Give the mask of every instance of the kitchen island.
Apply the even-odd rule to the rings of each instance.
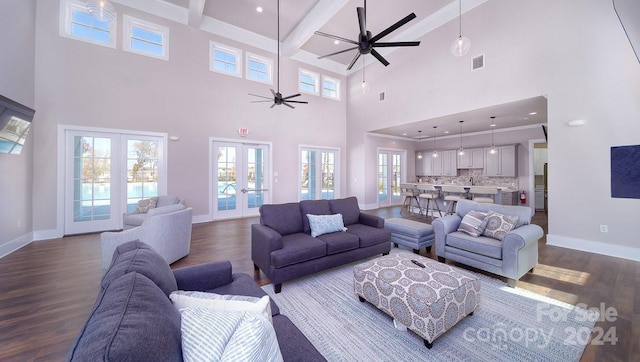
[[[444,184],[440,183],[413,183],[409,183],[409,184],[425,186],[433,186],[440,191],[440,197],[435,200],[440,208],[440,210],[446,210],[448,205],[444,200],[444,195],[442,191],[442,186],[452,186],[463,187],[467,193],[462,196],[470,199],[472,198],[469,191],[472,187],[482,188],[486,187],[488,189],[497,188],[498,191],[494,198],[494,204],[511,205],[517,205],[518,194],[518,190],[510,189],[512,188],[502,186],[484,185],[462,185],[451,183]]]

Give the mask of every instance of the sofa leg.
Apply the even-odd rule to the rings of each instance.
[[[511,278],[508,278],[507,281],[507,285],[512,288],[515,288],[516,284],[516,280]]]
[[[258,271],[259,269],[259,268],[254,262],[253,267],[254,265],[254,271]]]
[[[446,261],[446,259],[444,257],[438,256],[438,261],[442,263],[445,263]]]
[[[389,252],[386,252],[382,254],[384,256],[389,255]]]
[[[418,254],[419,254],[419,249],[413,249],[413,253]]]
[[[279,283],[274,285],[274,290],[276,294],[281,292],[282,287],[282,283]]]

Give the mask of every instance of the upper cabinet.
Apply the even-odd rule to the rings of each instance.
[[[423,152],[423,159],[416,159],[416,176],[457,176],[457,157],[455,150],[448,150],[446,151],[438,151],[437,153],[438,157],[433,157],[431,152]]]
[[[491,148],[484,148],[485,153],[484,174],[486,176],[517,177],[517,145],[508,145],[506,146],[497,146],[494,154],[490,153]]]
[[[484,149],[480,148],[475,149],[466,149],[464,155],[457,155],[457,169],[480,169],[484,168]]]

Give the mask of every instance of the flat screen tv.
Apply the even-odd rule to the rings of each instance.
[[[35,111],[32,109],[12,100],[0,95],[0,153],[16,154],[20,154],[24,145],[26,137],[31,125]]]

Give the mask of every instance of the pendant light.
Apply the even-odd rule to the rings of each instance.
[[[465,154],[463,147],[462,140],[462,125],[464,121],[460,120],[462,121],[459,121],[460,127],[460,147],[458,150],[458,155],[462,156],[463,155]]]
[[[365,58],[363,55],[362,60],[363,60],[362,77],[361,90],[363,94],[367,94],[369,92],[370,88],[369,84],[365,82],[365,66],[366,66],[365,62]]]
[[[496,126],[495,121],[495,116],[492,116],[491,119],[491,125],[490,123],[491,131],[491,139],[492,137],[491,147],[489,153],[491,154],[495,154],[496,152],[496,150],[494,142],[494,130]]]
[[[463,56],[467,54],[470,48],[471,44],[470,40],[466,37],[462,36],[461,4],[461,0],[459,0],[459,36],[453,43],[451,47],[451,51],[453,55],[459,57]]]
[[[437,139],[436,132],[437,126],[433,126],[434,130],[434,149],[432,155],[433,158],[437,158],[438,157],[437,146]]]
[[[109,0],[87,0],[87,8],[89,13],[96,19],[102,22],[111,22],[115,16],[115,9]]]
[[[421,130],[419,130],[418,133],[418,149],[420,149],[421,134]],[[422,159],[423,157],[422,153],[420,150],[417,154],[417,159]]]

